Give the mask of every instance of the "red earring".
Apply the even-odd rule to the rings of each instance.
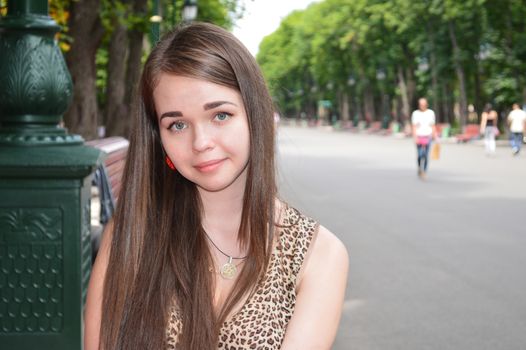
[[[176,169],[176,168],[171,160],[167,155],[165,158],[166,163],[171,170],[175,171]]]

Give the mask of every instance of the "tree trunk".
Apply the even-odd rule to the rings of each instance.
[[[358,89],[355,90],[354,98],[355,112],[358,117],[357,118],[358,122],[361,121],[365,121],[365,114],[363,109],[362,102],[358,93]],[[354,117],[353,120],[354,122]]]
[[[368,125],[373,122],[376,118],[375,117],[374,100],[374,96],[370,85],[366,85],[364,89],[364,103],[365,119]]]
[[[454,120],[453,93],[449,85],[446,81],[442,81],[441,87],[442,93],[442,108],[444,115],[444,117],[443,122],[452,124]]]
[[[81,1],[72,1],[70,6],[69,33],[73,41],[70,51],[66,54],[66,61],[74,84],[73,88],[74,98],[64,117],[64,121],[66,126],[71,132],[82,135],[85,139],[92,139],[96,137],[97,132],[98,112],[96,86],[96,66],[95,61],[96,53],[104,32],[99,15],[100,11],[95,9],[99,9],[100,5],[100,0],[85,0]]]
[[[449,119],[451,123],[453,123],[456,117],[455,110],[455,96],[454,89],[451,83],[451,82],[447,83],[446,84],[446,92],[448,95],[447,101],[448,101],[447,105],[448,109],[447,112],[450,117]]]
[[[343,90],[340,94],[340,110],[341,120],[345,122],[346,122],[350,120],[349,107],[349,97],[347,92]]]
[[[133,98],[136,94],[137,85],[140,78],[142,64],[141,63],[143,48],[143,44],[144,32],[133,29],[128,32],[129,42],[128,63],[126,75],[125,98],[124,102],[129,105],[133,102]],[[141,0],[140,2],[144,3],[144,12],[146,12],[146,0]]]
[[[448,112],[448,108],[447,104],[448,104],[447,100],[446,85],[443,81],[440,86],[441,86],[441,93],[442,97],[441,102],[441,109],[443,113],[443,117],[442,122],[446,123],[450,123],[449,113]]]
[[[134,99],[137,94],[137,85],[140,78],[144,32],[131,27],[127,32],[128,47],[127,50],[127,63],[125,66],[125,75],[123,67],[117,66],[115,74],[117,80],[113,81],[120,84],[121,88],[114,90],[115,94],[115,99],[107,100],[113,106],[107,105],[105,116],[105,120],[107,127],[107,134],[111,136],[115,135],[127,137],[129,132],[129,117],[134,104]],[[147,0],[137,0],[133,2],[133,11],[135,16],[146,16],[147,12]],[[126,38],[121,42],[114,43],[119,47],[113,54],[118,59],[119,52],[126,52],[125,45]],[[113,62],[108,62],[108,80],[110,73]],[[110,61],[112,56],[112,52],[110,52]],[[110,82],[108,81],[108,88]]]
[[[401,96],[395,96],[393,99],[393,110],[395,114],[394,113],[397,122],[401,123],[402,121],[402,117],[403,113],[402,108],[403,105]]]
[[[130,124],[129,120],[135,101],[137,94],[137,84],[140,78],[142,53],[144,33],[136,28],[132,28],[128,29],[121,25],[116,25],[110,42],[109,59],[108,63],[107,102],[105,113],[105,120],[108,136],[121,136],[128,137]],[[147,0],[135,0],[133,3],[133,11],[135,16],[141,17],[145,17],[147,13]]]
[[[433,93],[431,107],[436,114],[437,122],[442,121],[442,116],[438,113],[439,103],[439,99],[440,93],[439,95],[438,78],[438,72],[436,60],[436,55],[432,49],[430,56],[431,71],[432,79],[432,89]]]
[[[410,109],[415,108],[417,104],[416,89],[416,81],[414,75],[414,68],[410,66],[408,66],[405,70],[406,80],[407,92]]]
[[[403,67],[399,66],[397,71],[398,79],[398,84],[400,91],[401,105],[401,109],[402,115],[400,121],[404,122],[409,119],[410,113],[411,113],[409,100],[407,88],[403,71]]]
[[[431,109],[433,109],[435,113],[437,118],[437,122],[442,119],[438,112],[439,108],[439,96],[440,96],[438,84],[438,71],[436,55],[435,38],[434,32],[429,22],[427,28],[430,45],[430,63],[432,83],[432,92]]]
[[[119,22],[119,18],[114,18],[114,29],[109,43],[108,52],[108,56],[106,90],[106,107],[104,111],[104,122],[106,126],[108,136],[127,136],[124,125],[129,123],[126,117],[128,110],[124,104],[125,91],[126,64],[128,47],[127,36],[127,31],[125,26]]]
[[[475,102],[474,104],[475,110],[477,114],[477,118],[480,116],[483,109],[484,102],[482,100],[482,95],[481,90],[482,92],[480,76],[482,75],[482,73],[480,67],[480,63],[478,57],[475,61],[476,68],[475,69]]]
[[[308,104],[307,110],[306,113],[307,119],[314,119],[317,113],[317,104],[315,100],[312,101],[312,102]]]
[[[460,49],[456,37],[454,25],[451,20],[448,25],[451,43],[453,48],[453,56],[455,65],[455,69],[459,83],[459,122],[461,128],[466,124],[467,114],[467,102],[465,82],[465,74],[460,59]]]

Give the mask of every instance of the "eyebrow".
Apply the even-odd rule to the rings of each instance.
[[[227,101],[213,101],[215,102],[210,102],[203,105],[204,110],[208,110],[216,108],[224,104],[229,104],[237,107],[237,105],[231,102]]]
[[[181,117],[183,116],[182,112],[178,111],[169,111],[171,112],[166,112],[161,115],[159,119],[160,120],[167,117]]]
[[[203,105],[203,108],[205,111],[216,108],[224,104],[229,104],[237,107],[238,106],[234,103],[227,101],[212,101],[214,102],[210,102]],[[171,112],[166,112],[161,115],[159,119],[162,120],[163,118],[172,117],[182,117],[183,113],[179,111],[169,111]]]

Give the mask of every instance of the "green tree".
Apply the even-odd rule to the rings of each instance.
[[[485,5],[488,28],[484,45],[481,51],[482,68],[487,78],[484,84],[483,89],[496,105],[503,109],[507,109],[514,102],[526,103],[526,36],[523,29],[526,25],[526,8],[522,0],[486,0]]]
[[[396,115],[399,120],[408,120],[411,110],[415,108],[417,96],[428,97],[440,120],[464,125],[467,121],[467,104],[474,104],[479,112],[486,101],[494,101],[500,108],[514,100],[526,100],[526,36],[521,29],[526,23],[526,8],[521,0],[469,0],[462,2],[451,0],[326,0],[315,4],[303,11],[298,11],[285,18],[278,30],[263,41],[257,58],[263,68],[277,102],[288,112],[295,113],[305,109],[304,100],[331,99],[339,108],[341,117],[345,120],[349,111],[363,119],[376,120],[388,113]]]

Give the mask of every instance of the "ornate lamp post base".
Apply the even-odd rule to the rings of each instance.
[[[91,174],[103,158],[99,151],[83,145],[83,139],[77,135],[71,135],[59,124],[72,96],[72,83],[61,53],[54,40],[54,35],[59,28],[48,15],[48,0],[8,0],[8,15],[0,20],[0,155],[0,347],[8,349],[82,349],[83,306],[91,267],[90,222],[90,196]]]

